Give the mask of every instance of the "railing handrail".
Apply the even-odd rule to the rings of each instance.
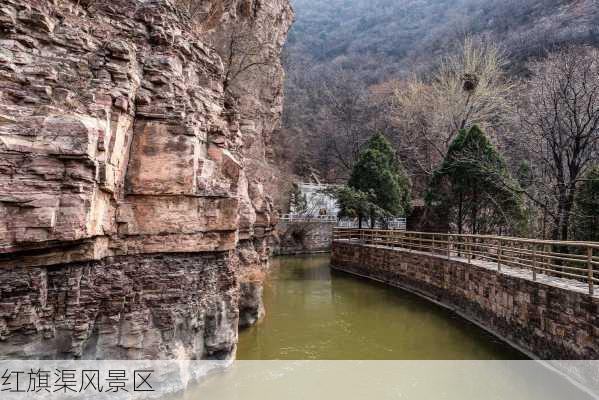
[[[337,216],[333,215],[306,215],[304,216],[300,215],[288,214],[284,214],[279,217],[279,220],[284,221],[296,221],[301,222],[318,221],[337,222]]]
[[[586,247],[591,247],[595,249],[599,249],[599,242],[589,241],[561,241],[537,239],[514,237],[510,236],[492,235],[468,234],[442,233],[434,232],[412,231],[404,231],[404,233],[413,234],[460,237],[477,238],[483,238],[506,241],[514,241],[538,244],[557,245],[570,245],[574,246],[578,245],[582,245]],[[361,230],[372,232],[373,231],[388,232],[394,230],[382,229],[378,229],[362,228]],[[352,228],[336,227],[335,230],[359,230],[361,228]]]
[[[451,259],[454,255],[471,263],[474,258],[495,263],[499,272],[503,266],[529,269],[532,273],[532,277],[536,282],[538,274],[563,277],[588,283],[589,294],[594,295],[594,285],[599,283],[599,256],[594,255],[594,251],[599,249],[599,242],[593,242],[544,240],[493,235],[442,233],[378,229],[367,229],[335,227],[333,231],[333,240],[357,240],[362,243],[402,248],[421,251]],[[576,249],[573,253],[572,248]]]

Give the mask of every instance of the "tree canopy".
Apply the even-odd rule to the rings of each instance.
[[[308,205],[306,196],[301,191],[298,185],[294,183],[290,194],[292,206],[290,211],[296,214],[302,215],[308,213]]]
[[[338,217],[343,218],[358,219],[360,228],[362,228],[362,221],[374,211],[379,215],[384,215],[385,211],[379,208],[374,201],[375,197],[372,192],[368,193],[357,190],[347,186],[342,186],[342,187],[335,189],[332,195],[336,198],[339,209]]]
[[[434,173],[426,197],[427,205],[438,210],[456,226],[459,234],[467,230],[472,233],[501,233],[503,227],[514,231],[519,229],[522,221],[521,199],[518,193],[520,185],[510,176],[504,159],[478,126],[474,126],[469,130],[462,129],[452,142],[443,163]]]

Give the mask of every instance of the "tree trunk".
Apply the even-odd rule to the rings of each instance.
[[[571,191],[568,193],[565,188],[560,194],[558,202],[558,220],[556,226],[553,231],[553,239],[558,240],[567,241],[569,236],[570,220],[574,199],[574,191]]]
[[[478,212],[477,201],[477,196],[478,198],[476,191],[473,191],[472,196],[472,202],[471,223],[471,230],[472,234],[476,234],[477,232],[477,216]]]
[[[542,227],[542,239],[545,240],[547,236],[546,235],[546,231],[547,213],[546,207],[544,208],[543,208]]]
[[[458,219],[457,223],[458,227],[458,234],[462,234],[463,230],[463,197],[462,193],[460,193],[458,203],[459,201],[458,208]]]
[[[574,190],[570,190],[566,198],[564,208],[564,212],[562,224],[561,229],[561,240],[565,241],[569,240],[570,232],[570,224],[572,211],[574,204]]]
[[[376,220],[375,213],[371,211],[370,216],[370,228],[373,229],[375,228]]]

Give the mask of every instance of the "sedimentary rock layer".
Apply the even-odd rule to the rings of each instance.
[[[3,269],[2,289],[3,299],[2,313],[11,317],[3,319],[0,328],[0,339],[6,340],[2,345],[2,356],[19,359],[34,357],[50,358],[151,359],[190,358],[196,359],[229,357],[234,349],[237,335],[237,312],[238,294],[236,272],[225,254],[177,254],[122,256],[95,261],[75,263],[44,268],[34,267],[7,267]]]
[[[267,143],[280,118],[282,95],[282,70],[277,59],[293,14],[286,0],[179,1],[159,0],[76,1],[66,0],[3,0],[0,4],[0,270],[0,356],[46,357],[231,357],[235,347],[240,300],[251,322],[262,312],[256,296],[267,257],[266,241],[274,223],[271,202],[263,188],[268,179]]]

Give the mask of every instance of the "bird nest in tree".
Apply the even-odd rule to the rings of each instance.
[[[479,79],[478,78],[475,74],[467,73],[465,74],[464,74],[462,78],[464,91],[469,92],[473,92],[477,87],[479,83]]]

